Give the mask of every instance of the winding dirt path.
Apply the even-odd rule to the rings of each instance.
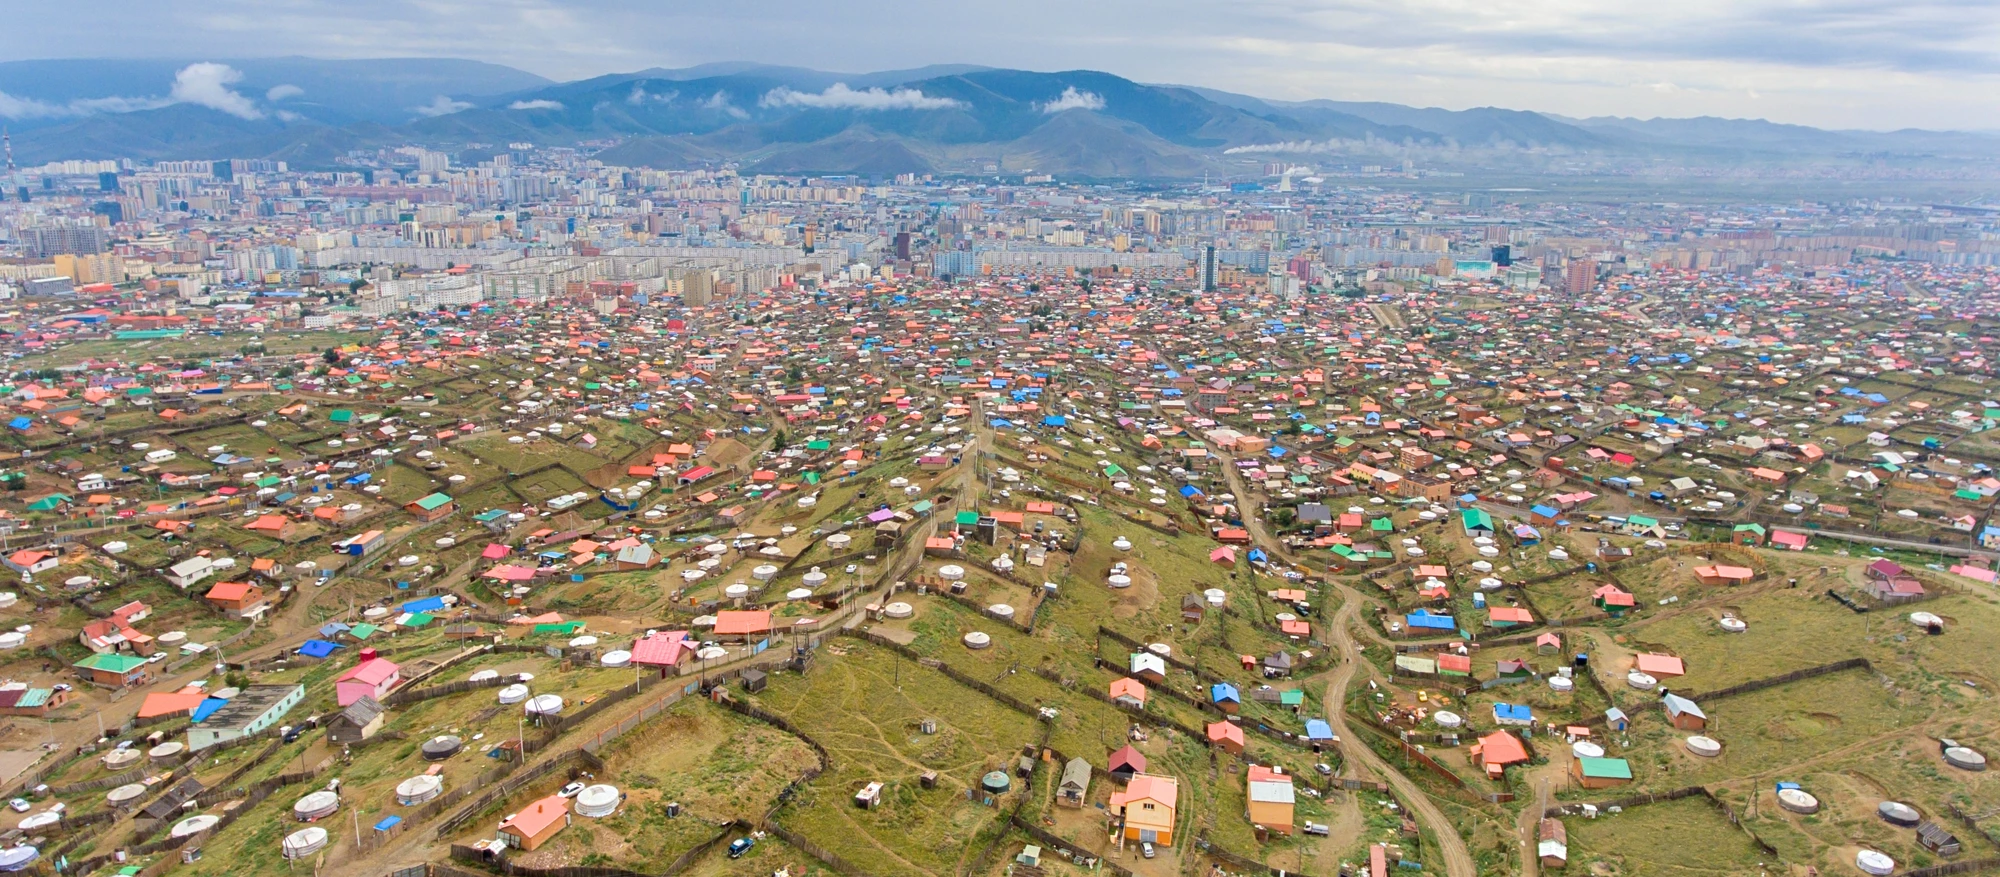
[[[1359,668],[1373,669],[1355,658],[1355,643],[1350,631],[1362,601],[1362,595],[1342,582],[1330,582],[1343,599],[1341,608],[1327,625],[1326,638],[1341,660],[1334,668],[1321,676],[1328,684],[1323,700],[1327,722],[1343,742],[1344,767],[1358,763],[1390,785],[1417,820],[1430,828],[1439,845],[1448,877],[1478,877],[1476,864],[1453,822],[1409,779],[1386,762],[1352,732],[1345,720],[1345,692]],[[1222,460],[1226,480],[1234,494],[1246,529],[1251,533],[1252,539],[1274,558],[1297,564],[1297,558],[1266,530],[1232,458]]]

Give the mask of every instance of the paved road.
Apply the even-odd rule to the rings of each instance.
[[[1933,552],[1949,556],[1993,559],[2000,558],[2000,552],[1947,545],[1940,545],[1839,531],[1818,530],[1794,527],[1779,526],[1772,529],[1805,534],[1814,537],[1829,538],[1922,552]]]
[[[1345,693],[1358,668],[1373,674],[1373,667],[1355,658],[1356,648],[1350,630],[1363,599],[1360,593],[1343,583],[1331,582],[1342,598],[1342,607],[1327,625],[1326,638],[1341,660],[1326,676],[1328,686],[1323,699],[1327,722],[1343,742],[1342,754],[1352,763],[1358,762],[1390,785],[1418,821],[1428,826],[1439,844],[1448,877],[1476,877],[1477,867],[1456,827],[1414,783],[1381,758],[1350,729],[1345,720]],[[1300,565],[1299,560],[1265,529],[1258,510],[1237,470],[1233,459],[1223,460],[1225,477],[1236,499],[1245,527],[1271,557]]]

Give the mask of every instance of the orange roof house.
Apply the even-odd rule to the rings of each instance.
[[[500,822],[498,831],[508,844],[526,851],[535,850],[570,824],[569,800],[559,795],[551,795],[531,803]]]
[[[1108,695],[1113,701],[1140,708],[1145,706],[1148,692],[1143,683],[1136,679],[1128,677],[1122,677],[1113,681],[1109,686]]]
[[[1529,758],[1524,743],[1510,731],[1497,730],[1480,738],[1478,743],[1469,749],[1470,756],[1478,762],[1490,777],[1497,779],[1504,774],[1504,768],[1508,765],[1527,762]]]
[[[1685,676],[1685,667],[1681,658],[1672,656],[1648,653],[1635,656],[1635,669],[1657,678]]]
[[[772,615],[769,610],[723,610],[716,614],[715,634],[719,637],[732,637],[746,640],[763,636],[771,631]]]
[[[1241,754],[1246,743],[1244,731],[1240,725],[1225,720],[1207,724],[1206,729],[1206,736],[1210,745],[1234,754]]]
[[[1163,846],[1173,845],[1179,784],[1176,778],[1139,773],[1132,776],[1125,789],[1111,795],[1107,806],[1111,813],[1123,817],[1122,832],[1127,841],[1148,842]]]

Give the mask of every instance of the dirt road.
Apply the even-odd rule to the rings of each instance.
[[[1361,594],[1345,584],[1332,581],[1332,587],[1341,594],[1342,606],[1324,631],[1327,641],[1341,659],[1334,669],[1322,675],[1328,685],[1323,700],[1328,724],[1343,743],[1342,752],[1350,766],[1358,763],[1390,785],[1419,822],[1430,828],[1439,845],[1448,877],[1476,877],[1476,865],[1454,825],[1416,785],[1361,742],[1345,722],[1345,694],[1359,669],[1373,674],[1373,667],[1355,658],[1355,643],[1350,631],[1362,601]],[[1225,478],[1235,496],[1245,526],[1255,542],[1274,558],[1298,564],[1298,559],[1265,529],[1258,510],[1237,470],[1234,459],[1223,460]]]

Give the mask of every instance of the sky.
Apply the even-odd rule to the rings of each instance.
[[[1002,0],[874,0],[740,0],[694,3],[683,0],[355,0],[97,0],[85,16],[65,4],[8,0],[0,5],[0,58],[312,56],[326,58],[457,57],[503,64],[561,80],[661,66],[747,60],[859,72],[955,62],[1040,70],[1097,69],[1143,81],[1205,86],[1278,99],[1372,100],[1456,109],[1495,106],[1577,116],[1760,118],[1830,128],[2000,130],[2000,3],[1993,0],[1327,0]]]

